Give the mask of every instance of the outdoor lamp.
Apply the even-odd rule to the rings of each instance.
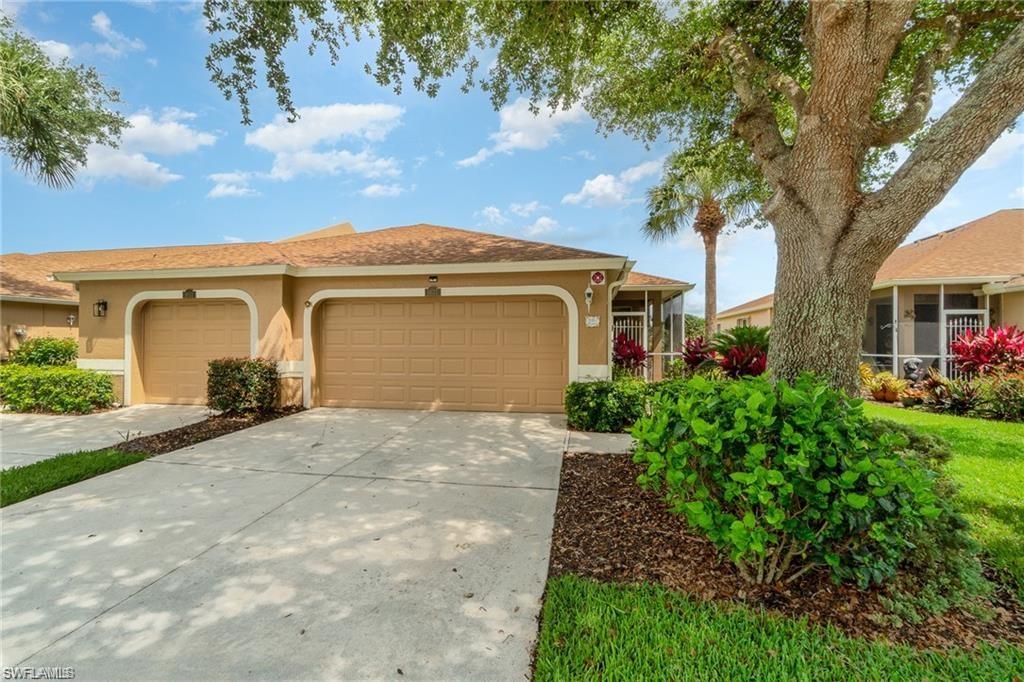
[[[68,314],[66,318],[66,321],[69,327],[73,327],[75,323],[77,318],[75,314]]]
[[[107,303],[105,299],[100,299],[94,303],[93,308],[93,317],[105,317],[107,310]],[[73,322],[69,321],[69,324],[73,324]]]

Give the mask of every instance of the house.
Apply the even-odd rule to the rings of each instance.
[[[896,249],[883,264],[877,273],[869,301],[863,340],[863,359],[875,367],[904,374],[904,362],[917,357],[949,377],[957,373],[949,361],[949,344],[964,332],[1001,324],[1024,327],[1024,209],[1005,209],[952,229],[919,240]],[[772,316],[773,296],[769,295],[719,313],[721,330],[744,324],[769,324]]]
[[[111,373],[122,403],[203,403],[208,360],[224,356],[261,356],[278,361],[283,402],[315,406],[422,408],[466,410],[561,411],[563,387],[571,380],[610,377],[613,322],[626,308],[640,314],[649,349],[657,352],[681,331],[682,298],[692,284],[632,272],[633,262],[622,256],[420,223],[368,232],[321,230],[280,241],[2,256],[5,279],[26,279],[16,267],[30,269],[68,301],[77,289],[77,326],[80,344],[79,367]]]

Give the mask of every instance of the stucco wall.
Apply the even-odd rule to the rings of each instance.
[[[1024,292],[1014,292],[1001,295],[1001,323],[1007,325],[1014,325],[1020,328],[1024,328]]]
[[[79,311],[77,306],[7,301],[0,301],[0,357],[6,358],[11,350],[15,349],[20,343],[14,331],[23,325],[27,332],[26,338],[46,337],[59,338],[73,338],[77,336]],[[67,318],[70,313],[76,316],[74,325],[68,325]]]
[[[296,368],[303,357],[305,303],[318,292],[327,289],[380,289],[399,288],[424,289],[431,285],[425,274],[381,277],[337,277],[295,278],[287,276],[92,281],[80,283],[82,308],[90,313],[80,319],[80,358],[87,362],[122,359],[125,355],[125,330],[126,310],[133,297],[143,292],[172,292],[235,289],[246,292],[256,302],[258,321],[258,352],[260,356],[282,361]],[[562,288],[573,298],[578,309],[578,361],[581,366],[599,366],[607,370],[609,356],[607,306],[608,285],[595,286],[589,314],[601,317],[599,327],[587,327],[584,292],[589,282],[589,271],[439,275],[436,285],[442,289],[458,287],[506,287],[528,285],[550,285]],[[139,362],[143,331],[141,322],[144,303],[138,303],[132,315],[132,361],[126,381],[131,381],[131,401],[136,403],[145,401]],[[282,393],[289,397],[301,396],[301,380],[292,373],[282,382]],[[108,301],[107,315],[101,319],[91,315],[92,304],[100,299]],[[606,281],[614,281],[620,272],[606,272]]]
[[[723,331],[729,330],[738,325],[741,319],[749,319],[748,326],[770,326],[772,319],[772,311],[770,308],[751,312],[747,312],[726,316],[721,316],[717,317],[716,325]]]

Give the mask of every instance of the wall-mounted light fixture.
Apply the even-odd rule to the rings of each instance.
[[[66,318],[66,321],[69,327],[73,327],[74,326],[77,319],[77,316],[74,314],[68,314]]]
[[[585,303],[589,313],[590,310],[594,295],[594,291],[591,286],[588,285],[584,292]]]
[[[106,300],[102,299],[98,299],[93,305],[93,317],[105,317],[107,312],[108,305]],[[74,323],[69,320],[69,325]],[[74,316],[69,316],[70,318]]]
[[[428,278],[428,282],[433,283],[437,283],[438,281],[438,276],[436,275],[429,275]]]

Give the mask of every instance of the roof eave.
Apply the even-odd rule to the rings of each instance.
[[[872,285],[872,290],[897,286],[907,286],[941,284],[977,284],[996,283],[1011,279],[1017,275],[1004,275],[964,276],[949,277],[905,278],[878,280]]]
[[[653,284],[649,285],[639,284],[626,284],[622,285],[621,290],[626,291],[676,291],[683,292],[692,290],[696,284],[685,282],[681,282],[676,284]]]
[[[0,302],[23,303],[29,303],[55,305],[64,305],[77,307],[80,303],[76,300],[63,299],[48,297],[42,297],[22,295],[0,294]]]

